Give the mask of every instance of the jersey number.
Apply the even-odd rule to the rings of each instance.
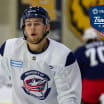
[[[104,47],[97,47],[97,50],[96,48],[92,48],[88,49],[85,53],[86,56],[90,58],[90,65],[92,66],[96,66],[98,64],[98,60],[96,58],[97,55],[98,57],[100,61],[100,62],[104,63]]]

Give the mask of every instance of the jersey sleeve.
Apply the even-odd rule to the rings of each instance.
[[[5,41],[1,46],[0,49],[0,53],[2,57],[4,55],[4,51],[6,43]]]
[[[55,81],[57,89],[58,94],[58,98],[59,104],[80,104],[81,102],[81,91],[82,87],[80,86],[82,86],[81,81],[81,76],[79,67],[77,62],[73,54],[74,53],[70,53],[67,58],[66,64],[65,67],[61,67],[60,70],[57,71],[55,75]]]
[[[80,68],[82,80],[83,78],[83,58],[82,54],[83,54],[83,50],[82,48],[79,48],[75,50],[74,53],[75,58],[76,57],[78,64]],[[81,52],[82,52],[82,53],[81,53]]]

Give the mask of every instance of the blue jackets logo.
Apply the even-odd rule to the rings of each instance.
[[[98,6],[90,7],[89,10],[90,18],[90,22],[91,26],[103,34],[104,34],[104,5],[100,6]]]
[[[29,71],[28,71],[22,74],[21,79],[22,81],[23,79],[23,87],[22,87],[25,93],[36,98],[40,100],[42,100],[46,99],[46,98],[48,95],[51,89],[52,88],[48,88],[48,82],[50,79],[47,75],[43,73],[36,70],[31,70]]]

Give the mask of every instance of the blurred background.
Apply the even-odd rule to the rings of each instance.
[[[23,36],[22,32],[20,28],[20,22],[23,11],[29,6],[35,6],[35,5],[44,7],[48,10],[51,20],[51,30],[48,36],[58,41],[63,43],[74,51],[77,47],[83,44],[82,38],[84,30],[90,27],[89,12],[89,7],[99,5],[104,5],[104,0],[0,0],[0,45],[5,42],[6,39]],[[5,103],[6,100],[4,98],[3,102],[1,97],[0,99],[0,103],[2,101],[0,104],[10,104],[11,100],[10,98],[9,101]],[[9,87],[6,91],[5,93],[4,91],[5,96],[8,94],[8,90],[10,91]],[[4,93],[2,92],[0,92],[2,94]],[[0,95],[0,96],[4,96],[3,95]],[[104,38],[102,37],[101,37],[102,39]],[[5,90],[1,90],[3,91]]]
[[[36,5],[45,7],[49,12],[49,14],[51,18],[51,30],[49,36],[50,37],[65,44],[67,46],[73,50],[75,49],[83,43],[82,39],[83,33],[86,28],[90,27],[89,14],[89,7],[97,5],[102,5],[104,4],[104,0],[0,0],[0,45],[7,39],[11,38],[16,37],[22,36],[22,32],[19,27],[20,25],[20,20],[23,12],[25,8],[32,5],[34,6]]]

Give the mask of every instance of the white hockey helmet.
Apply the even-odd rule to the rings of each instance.
[[[100,38],[98,36],[98,34],[93,28],[89,28],[87,29],[86,29],[83,35],[83,40],[86,41],[90,39]]]

